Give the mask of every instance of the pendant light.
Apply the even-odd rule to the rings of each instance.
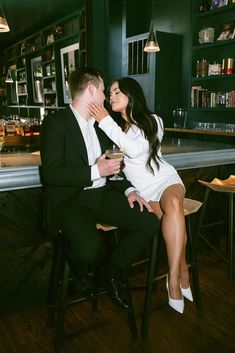
[[[8,25],[7,21],[4,15],[2,8],[0,6],[0,32],[9,32],[10,30],[9,26]]]
[[[156,52],[160,51],[160,49],[156,36],[154,29],[154,24],[152,20],[150,27],[150,30],[148,38],[145,45],[144,50],[146,52]]]
[[[5,81],[7,83],[13,83],[14,82],[12,77],[11,70],[9,67]]]
[[[145,52],[159,52],[160,50],[160,49],[156,36],[154,29],[154,23],[155,22],[151,21],[149,34],[144,49]],[[151,16],[153,16],[153,0],[151,2]]]

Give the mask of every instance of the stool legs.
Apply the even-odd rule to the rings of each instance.
[[[201,298],[198,269],[196,255],[195,249],[195,245],[193,239],[191,227],[190,217],[189,215],[185,217],[188,240],[188,244],[189,252],[190,257],[189,262],[192,273],[193,286],[194,294],[194,299],[196,303],[197,308],[200,310],[202,309]]]
[[[232,193],[228,193],[229,203],[229,222],[228,227],[229,225],[227,244],[227,256],[225,255],[215,246],[203,235],[201,230],[203,226],[203,222],[205,214],[206,207],[210,191],[211,190],[207,188],[205,192],[205,194],[197,228],[196,235],[196,243],[195,245],[197,249],[199,237],[200,238],[201,238],[210,249],[211,249],[220,257],[227,263],[227,270],[229,279],[232,280],[233,278],[233,249],[234,225],[234,194]],[[208,225],[206,226],[215,226],[223,223],[222,221],[218,221]]]
[[[56,324],[55,345],[55,353],[60,353],[62,348],[63,341],[64,335],[64,321],[65,317],[66,301],[67,296],[69,279],[70,275],[70,267],[67,262],[68,261],[64,261],[64,268],[63,272],[62,285],[60,289],[59,300],[58,317],[57,326]]]
[[[68,293],[68,287],[70,280],[70,268],[69,264],[66,260],[66,255],[64,243],[63,239],[63,235],[59,234],[53,245],[54,247],[53,252],[51,269],[49,281],[48,292],[48,300],[47,298],[48,306],[48,325],[52,326],[54,321],[55,312],[57,312],[57,317],[55,337],[54,353],[61,353],[62,348],[63,344],[64,332],[64,324],[66,307],[71,304],[84,301],[87,298],[79,298],[72,300],[68,301],[67,295]],[[129,321],[130,330],[133,337],[137,337],[137,330],[135,316],[129,288],[127,279],[126,281],[127,291],[128,297],[129,295],[130,308],[127,312]],[[97,296],[91,300],[92,307],[95,311],[97,308]],[[115,242],[119,241],[118,240],[118,235],[115,231]],[[102,290],[98,295],[105,293]]]
[[[150,257],[150,261],[148,271],[147,281],[147,285],[145,295],[144,308],[142,325],[141,336],[143,340],[147,340],[147,338],[149,322],[151,303],[154,279],[156,272],[156,266],[158,247],[158,235],[156,234],[153,239],[152,245],[152,249]]]
[[[234,227],[234,200],[233,193],[232,193],[228,195],[229,197],[229,230],[228,249],[228,274],[231,281],[233,278],[233,245]]]
[[[128,300],[130,304],[130,307],[127,312],[128,316],[128,318],[131,334],[133,338],[136,338],[138,336],[137,331],[137,329],[135,315],[134,311],[133,306],[131,295],[128,283],[128,279],[126,274],[124,274],[125,283],[128,297]]]
[[[49,282],[48,289],[48,295],[47,299],[48,309],[48,313],[47,324],[52,327],[54,320],[55,309],[58,297],[58,284],[61,279],[60,277],[61,273],[61,267],[62,263],[61,259],[63,258],[63,248],[61,242],[62,240],[59,235],[59,237],[55,242],[54,240],[53,248],[53,252],[51,266]]]
[[[150,258],[149,266],[148,270],[147,283],[145,295],[144,310],[143,316],[141,336],[143,340],[147,340],[148,329],[149,325],[149,321],[151,305],[151,301],[153,288],[153,284],[156,279],[156,267],[158,248],[158,236],[156,235],[153,240],[152,246],[152,250]],[[191,268],[193,281],[194,297],[195,302],[198,309],[201,310],[201,298],[199,282],[199,278],[196,258],[192,233],[191,228],[190,219],[189,215],[185,217],[186,221],[186,225],[188,237],[188,245],[190,252],[190,260],[189,267]]]

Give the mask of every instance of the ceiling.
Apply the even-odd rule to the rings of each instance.
[[[28,36],[44,27],[73,12],[80,9],[85,0],[0,0],[0,3],[10,28],[10,32],[4,33],[0,33],[0,50],[1,50],[15,43],[21,39]]]

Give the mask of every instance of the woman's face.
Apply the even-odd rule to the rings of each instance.
[[[113,111],[121,113],[121,114],[124,118],[126,114],[126,110],[128,103],[128,97],[120,91],[119,87],[118,82],[114,82],[111,87],[110,89],[110,93],[109,100]]]

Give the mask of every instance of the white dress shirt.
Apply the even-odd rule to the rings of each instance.
[[[94,118],[90,118],[87,120],[82,117],[73,107],[71,104],[70,107],[74,114],[81,130],[85,142],[88,158],[88,162],[91,167],[91,176],[92,186],[84,188],[86,189],[91,188],[96,188],[104,186],[106,183],[106,177],[101,177],[98,168],[96,161],[101,155],[101,149],[100,145],[94,126],[95,120]]]

